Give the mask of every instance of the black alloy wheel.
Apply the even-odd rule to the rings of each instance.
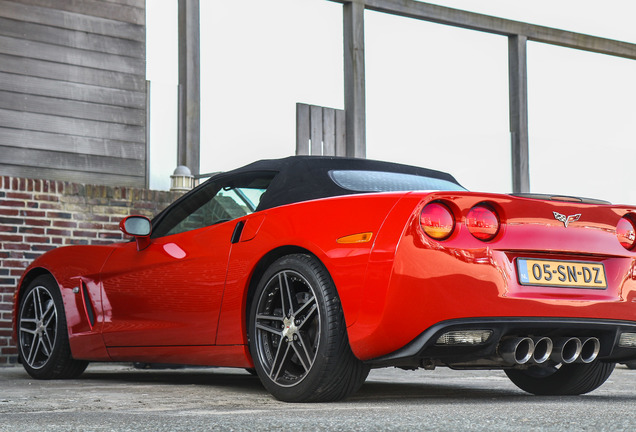
[[[278,399],[289,402],[328,401],[339,400],[353,393],[362,385],[370,369],[354,356],[349,346],[343,312],[334,283],[323,265],[313,255],[295,254],[281,258],[271,265],[259,282],[250,313],[250,348],[256,371],[264,386]]]
[[[18,343],[19,353],[23,366],[30,376],[37,379],[60,379],[77,377],[86,369],[88,362],[74,360],[71,355],[62,298],[56,282],[50,275],[42,275],[32,281],[21,296],[18,318]]]

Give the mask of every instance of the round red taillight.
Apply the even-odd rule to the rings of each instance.
[[[486,206],[481,205],[477,205],[468,212],[465,223],[470,233],[476,238],[483,241],[489,241],[496,237],[499,230],[499,220],[495,212]]]
[[[420,217],[420,224],[424,232],[430,237],[436,240],[443,240],[450,237],[454,229],[455,221],[451,211],[443,204],[434,202],[427,205],[422,211]]]
[[[633,223],[629,218],[624,217],[619,220],[616,229],[616,234],[619,241],[622,246],[629,250],[633,248],[636,242],[636,230]]]

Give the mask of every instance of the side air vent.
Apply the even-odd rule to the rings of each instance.
[[[83,281],[81,284],[82,288],[82,295],[84,302],[85,307],[87,314],[91,327],[93,327],[95,323],[95,315],[94,310],[90,301],[90,299],[86,285]]]

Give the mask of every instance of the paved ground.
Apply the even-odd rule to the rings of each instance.
[[[126,366],[92,364],[80,379],[67,381],[35,381],[19,367],[0,368],[0,431],[193,431],[216,430],[356,430],[507,431],[636,431],[636,372],[619,366],[607,383],[592,394],[576,397],[538,397],[525,394],[512,385],[501,371],[453,371],[441,368],[434,371],[407,372],[394,369],[374,370],[361,390],[346,401],[328,404],[287,404],[275,400],[262,388],[258,379],[241,370],[225,369],[193,369],[156,371],[136,370]]]

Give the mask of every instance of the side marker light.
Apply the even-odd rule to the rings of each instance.
[[[373,232],[364,232],[366,233],[361,233],[345,236],[337,239],[337,243],[342,244],[346,244],[365,243],[371,240],[373,236]]]

